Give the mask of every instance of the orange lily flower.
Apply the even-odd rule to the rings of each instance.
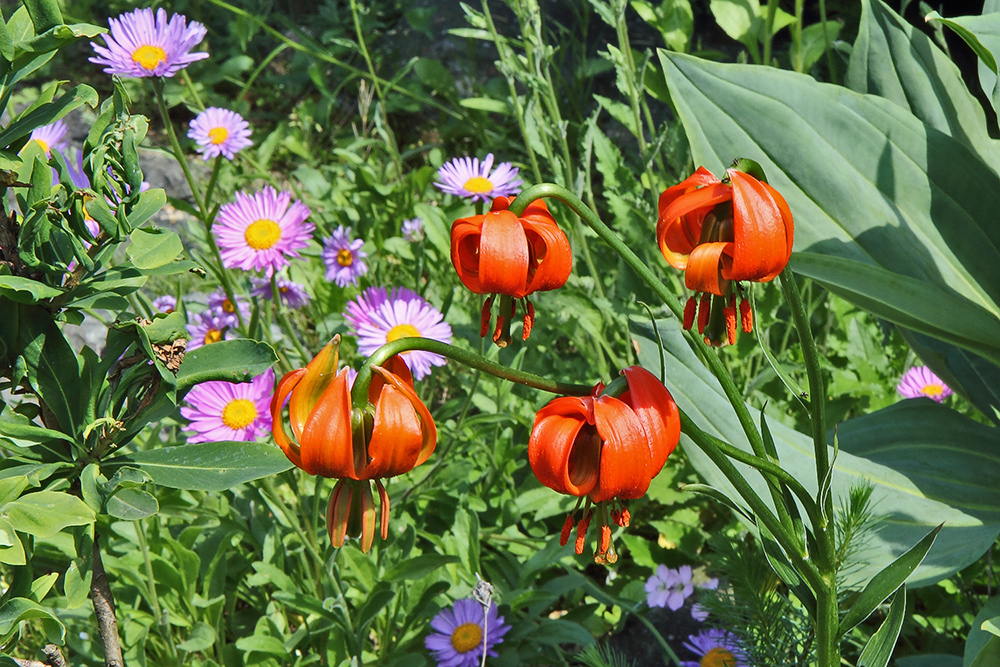
[[[566,235],[557,225],[544,202],[540,200],[531,203],[520,218],[507,209],[514,199],[502,196],[494,199],[490,212],[454,221],[451,232],[451,254],[453,263],[462,283],[474,293],[492,295],[486,300],[482,313],[481,336],[485,336],[490,326],[493,295],[502,295],[492,340],[502,347],[510,342],[509,327],[516,311],[516,300],[523,300],[524,312],[522,338],[527,340],[534,320],[534,309],[527,296],[535,292],[555,289],[565,284],[572,269],[572,253]]]
[[[348,370],[336,371],[339,358],[339,335],[326,346],[306,367],[286,374],[278,384],[271,403],[272,431],[276,442],[293,464],[310,474],[341,480],[335,487],[328,511],[328,528],[333,546],[341,547],[347,534],[361,537],[362,551],[367,552],[373,542],[376,516],[371,483],[373,479],[380,497],[379,519],[381,538],[386,539],[388,530],[389,500],[381,480],[408,472],[428,459],[436,446],[436,427],[427,408],[414,392],[412,378],[405,364],[397,355],[385,367],[373,366],[374,376],[368,393],[368,405],[363,408],[352,408]],[[289,439],[282,420],[283,408],[288,398],[288,418],[294,439]]]
[[[736,336],[736,296],[733,285],[741,281],[770,282],[785,268],[790,257],[793,241],[793,219],[785,199],[765,181],[735,168],[728,169],[726,179],[721,181],[702,166],[693,175],[663,192],[660,198],[657,237],[662,254],[670,265],[685,272],[686,287],[701,294],[700,307],[695,294],[685,306],[684,329],[692,328],[697,310],[699,332],[703,334],[710,321],[711,312],[720,312],[724,316],[728,342],[734,344]],[[752,331],[752,314],[749,301],[744,298],[740,305],[741,324],[745,333]],[[720,327],[712,326],[705,341],[711,344],[720,344]],[[758,165],[748,160],[743,162],[755,173],[761,173]]]
[[[575,545],[576,553],[582,553],[587,530],[594,512],[590,507],[594,502],[601,526],[601,533],[595,557],[596,562],[614,562],[618,559],[610,540],[609,519],[621,526],[628,526],[629,514],[622,501],[641,497],[647,490],[651,481],[660,471],[679,440],[680,424],[678,409],[669,391],[652,373],[636,365],[622,371],[624,382],[616,380],[608,389],[602,383],[595,386],[591,396],[555,398],[537,413],[529,442],[528,451],[530,468],[541,483],[558,492],[588,499],[581,519],[575,520],[578,507],[567,517],[559,542],[565,546],[575,523],[577,533]]]

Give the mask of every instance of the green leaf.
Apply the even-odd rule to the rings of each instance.
[[[494,113],[509,114],[509,109],[505,101],[482,97],[474,97],[472,98],[465,98],[460,100],[460,105],[466,108]]]
[[[29,135],[36,128],[52,123],[61,118],[74,109],[85,104],[95,108],[99,99],[95,90],[89,86],[81,84],[61,96],[55,101],[43,104],[31,111],[20,116],[0,132],[0,146],[9,146],[16,141]]]
[[[969,667],[994,667],[1000,663],[1000,638],[996,637],[991,637],[986,644],[969,664]]]
[[[385,582],[379,582],[372,591],[368,594],[364,603],[356,613],[353,619],[355,626],[355,630],[360,634],[367,636],[367,630],[368,626],[374,619],[379,612],[395,598],[396,592]]]
[[[36,33],[39,34],[44,32],[55,26],[63,24],[63,20],[59,6],[58,0],[23,0],[24,5],[28,10],[30,16]]]
[[[72,443],[72,441],[66,434],[34,424],[31,420],[5,405],[0,405],[0,435],[22,440],[38,443],[48,442],[54,440],[59,440]]]
[[[900,632],[905,615],[906,586],[902,585],[893,596],[887,616],[879,628],[868,641],[858,659],[858,667],[886,667],[891,656]]]
[[[959,656],[940,654],[921,654],[923,655],[907,656],[896,659],[895,663],[896,667],[962,667],[962,660]]]
[[[1000,616],[995,616],[994,618],[984,621],[981,625],[981,629],[994,635],[1000,636]]]
[[[458,552],[464,570],[468,572],[479,572],[479,559],[480,553],[479,530],[480,525],[478,515],[467,508],[463,507],[456,512],[453,530],[456,540]]]
[[[279,656],[283,658],[288,657],[288,651],[280,639],[269,635],[265,635],[257,633],[251,636],[238,639],[235,643],[237,649],[246,653],[251,653],[256,652]]]
[[[417,556],[396,563],[385,572],[384,579],[391,582],[400,582],[408,580],[418,580],[427,576],[438,568],[450,563],[459,562],[459,558],[455,556],[438,554],[434,553]]]
[[[174,261],[183,250],[183,245],[178,235],[172,231],[156,228],[138,228],[133,230],[130,237],[131,241],[126,251],[133,264],[140,269],[154,269]]]
[[[974,51],[982,64],[979,70],[980,83],[984,91],[990,99],[995,111],[1000,113],[1000,82],[998,82],[998,65],[996,55],[1000,53],[1000,16],[996,13],[985,13],[980,16],[968,16],[946,19],[933,10],[924,19],[931,24],[938,23],[952,29]]]
[[[186,652],[193,652],[204,651],[213,646],[217,638],[216,630],[210,625],[202,621],[198,621],[191,629],[186,639],[178,644],[177,648]]]
[[[160,210],[166,204],[166,195],[164,190],[160,188],[154,188],[141,193],[139,196],[138,202],[133,205],[128,216],[129,225],[134,229],[133,234],[141,224],[147,220]],[[162,230],[169,234],[173,232]]]
[[[0,58],[2,58],[9,63],[14,60],[14,42],[6,23],[1,16],[0,19]]]
[[[5,563],[11,565],[26,565],[26,560],[25,553],[20,539],[16,534],[14,527],[6,519],[0,518],[0,563]]]
[[[128,521],[133,521],[149,517],[157,513],[159,508],[156,498],[144,490],[131,488],[126,488],[120,490],[106,500],[106,511],[110,516]]]
[[[268,370],[278,360],[273,350],[267,343],[244,339],[214,343],[200,347],[186,354],[177,373],[177,385],[179,389],[187,388],[206,381],[224,380],[231,382],[248,381]]]
[[[735,157],[746,156],[760,161],[772,185],[786,198],[796,220],[795,249],[871,265],[896,275],[894,286],[907,283],[909,289],[897,304],[894,291],[884,287],[879,293],[879,303],[890,301],[893,309],[877,314],[897,316],[916,294],[938,301],[942,293],[956,296],[1000,320],[1000,228],[992,222],[1000,205],[1000,177],[963,143],[926,124],[893,102],[817,82],[809,77],[768,67],[716,64],[661,50],[659,55],[671,94],[691,145],[694,161],[718,173]],[[919,315],[924,329],[946,330],[959,324],[945,312],[923,312]],[[981,336],[961,336],[964,346],[982,350]],[[990,356],[1000,355],[1000,337],[994,336]]]
[[[226,490],[236,485],[279,473],[293,466],[276,446],[254,442],[211,442],[163,447],[119,457],[108,461],[107,466],[127,464],[138,468],[148,474],[156,484],[173,488],[193,490],[216,491]]]
[[[66,571],[63,582],[63,589],[66,600],[66,604],[69,609],[75,609],[80,607],[89,602],[90,591],[92,576],[92,572],[88,570],[85,575],[81,571],[77,560],[73,560],[70,564]]]
[[[20,622],[35,619],[41,619],[47,636],[61,645],[65,639],[65,627],[57,617],[33,601],[18,597],[6,601],[0,608],[0,643],[6,643],[11,636],[17,632]]]
[[[978,100],[969,92],[958,68],[929,35],[915,28],[880,0],[863,0],[861,22],[857,39],[852,49],[845,85],[858,92],[875,94],[890,100],[928,125],[953,137],[974,152],[980,153],[986,162],[997,166],[997,141],[989,136],[984,112]]]
[[[79,498],[63,492],[45,490],[24,495],[19,498],[0,507],[0,516],[8,521],[14,529],[43,539],[54,536],[66,527],[91,524],[95,519],[94,512]]]
[[[994,481],[1000,477],[1000,434],[996,431],[929,400],[906,400],[883,410],[838,425],[840,447],[831,488],[836,506],[849,497],[850,489],[864,483],[873,485],[872,500],[877,520],[847,565],[847,589],[861,590],[865,583],[940,524],[944,524],[931,550],[907,582],[909,588],[933,584],[974,562],[991,547],[1000,530],[1000,491]],[[666,320],[659,326],[666,353],[666,384],[678,404],[703,431],[750,452],[744,432],[720,386],[687,345],[675,320]],[[815,495],[817,485],[811,437],[768,419],[768,423],[781,465]],[[686,455],[705,482],[731,498],[740,498],[725,477],[701,451],[682,435]],[[649,368],[659,367],[659,350],[648,324],[636,323],[640,365]],[[747,474],[747,480],[768,503],[768,489],[758,474]]]
[[[982,629],[982,624],[1000,614],[1000,596],[994,596],[987,601],[972,622],[970,632],[966,640],[963,662],[963,667],[971,667],[981,653],[985,656],[990,655],[993,649],[988,648],[989,644],[994,644],[999,640],[991,633]]]
[[[19,303],[32,304],[44,299],[49,299],[60,295],[63,291],[31,279],[12,275],[0,275],[0,295]]]

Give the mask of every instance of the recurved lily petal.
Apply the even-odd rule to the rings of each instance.
[[[479,276],[480,268],[480,261],[479,244],[482,232],[483,216],[457,220],[453,223],[451,235],[451,252],[452,260],[461,281],[472,293],[481,294],[486,293],[481,284]]]
[[[724,279],[732,262],[733,243],[716,242],[699,244],[691,253],[685,275],[685,283],[688,289],[698,292],[704,292],[722,296],[729,285],[728,279]]]
[[[705,186],[720,183],[720,179],[703,166],[700,166],[693,174],[679,183],[666,189],[661,195],[658,202],[658,209],[661,213],[672,201],[685,194]]]
[[[396,476],[413,469],[420,455],[423,442],[423,428],[417,412],[407,396],[393,385],[386,385],[382,390],[376,405],[375,426],[367,446],[368,464],[358,472],[360,478],[367,479]]]
[[[732,196],[731,187],[721,183],[714,183],[689,193],[670,202],[666,209],[661,209],[657,224],[657,239],[662,253],[669,263],[676,268],[683,270],[684,266],[678,266],[699,242],[704,218],[716,205],[730,200]]]
[[[616,498],[629,499],[641,497],[646,491],[651,480],[650,450],[646,434],[640,421],[630,407],[618,399],[608,396],[600,396],[594,400],[595,424],[602,443],[600,457],[600,469],[597,486],[589,495],[594,502],[602,502]]]
[[[764,184],[747,174],[734,170],[728,170],[733,189],[734,239],[733,263],[730,279],[760,281],[763,277],[782,271],[788,259],[786,227],[782,213],[775,200]]]
[[[433,452],[436,446],[437,438],[436,426],[430,413],[426,406],[415,393],[412,384],[408,384],[395,374],[379,366],[373,366],[373,371],[383,378],[387,389],[390,385],[403,396],[414,410],[419,419],[422,435],[421,447],[414,466],[419,465],[426,461]]]
[[[594,425],[593,397],[561,397],[553,400],[538,412],[529,442],[528,450],[530,467],[540,482],[558,492],[576,496],[588,495],[596,486],[600,469],[601,440]]]
[[[572,270],[572,252],[566,235],[551,219],[540,221],[525,218],[524,228],[530,251],[530,259],[527,278],[527,293],[552,290],[564,286]]]
[[[299,437],[301,466],[307,473],[327,477],[358,479],[353,444],[351,420],[351,405],[347,369],[343,369],[334,379],[314,406]]]
[[[508,294],[516,298],[522,297],[526,294],[528,262],[528,243],[520,220],[512,213],[506,210],[489,213],[484,221],[479,246],[479,276],[480,284],[485,291],[491,293]]]
[[[301,431],[310,413],[336,375],[339,358],[340,335],[337,335],[312,359],[306,367],[289,404],[289,417],[296,437],[301,437]]]
[[[301,461],[298,444],[289,440],[286,433],[281,415],[287,397],[298,384],[307,369],[298,369],[287,374],[279,381],[270,405],[270,410],[272,418],[272,433],[275,441],[294,465],[301,468]]]
[[[678,408],[668,389],[650,371],[638,366],[632,366],[623,371],[629,386],[628,396],[621,397],[634,411],[648,437],[650,452],[650,468],[651,476],[658,474],[679,441],[680,423]]]

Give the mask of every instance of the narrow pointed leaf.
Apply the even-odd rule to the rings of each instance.
[[[902,585],[893,596],[887,617],[865,646],[858,660],[858,667],[886,667],[890,659],[898,638],[905,615],[906,586]]]
[[[291,464],[280,449],[271,445],[254,442],[212,442],[159,448],[118,457],[109,461],[106,465],[111,466],[126,464],[137,468],[148,474],[156,484],[172,488],[209,491],[219,491],[228,489],[238,484],[276,474],[290,468]]]
[[[903,582],[909,577],[927,554],[942,526],[938,526],[924,537],[921,541],[876,575],[872,579],[854,602],[841,621],[839,633],[842,636],[868,617],[877,607],[902,586]]]

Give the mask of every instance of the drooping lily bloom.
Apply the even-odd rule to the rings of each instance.
[[[628,526],[629,514],[622,501],[638,498],[645,494],[652,479],[659,473],[679,439],[680,423],[678,409],[669,391],[653,374],[637,365],[622,371],[624,377],[607,386],[597,384],[589,397],[557,397],[538,412],[529,441],[528,451],[530,468],[541,483],[558,492],[588,499],[580,520],[576,520],[580,503],[567,518],[561,534],[561,544],[565,545],[575,523],[577,533],[575,547],[578,554],[582,552],[589,523],[596,512],[600,521],[601,533],[595,557],[596,562],[613,562],[618,558],[611,545],[609,519],[621,526]]]
[[[335,486],[328,510],[328,528],[333,546],[341,547],[346,536],[360,536],[362,550],[367,552],[374,539],[376,515],[371,484],[373,480],[380,497],[379,523],[382,540],[388,535],[389,499],[381,480],[408,472],[428,459],[436,445],[437,432],[429,411],[416,394],[409,371],[401,359],[393,357],[386,367],[373,366],[374,375],[368,393],[368,405],[362,408],[352,407],[348,369],[338,372],[339,336],[332,341],[304,368],[287,373],[278,384],[271,402],[272,430],[276,442],[293,464],[310,474],[341,480]],[[293,438],[289,438],[284,427],[282,411],[286,401]]]
[[[492,340],[502,347],[510,342],[509,328],[516,311],[516,301],[521,299],[524,312],[522,338],[527,340],[534,320],[534,309],[527,297],[534,292],[552,290],[565,284],[572,268],[572,255],[567,236],[557,225],[544,202],[539,200],[531,203],[520,218],[508,210],[513,198],[496,197],[489,213],[456,220],[451,229],[451,254],[453,263],[463,284],[474,293],[492,295],[486,300],[482,313],[481,336],[485,336],[490,328],[493,295],[502,295]]]
[[[762,179],[735,168],[728,169],[726,178],[721,181],[702,166],[695,173],[680,183],[665,190],[660,197],[657,237],[662,254],[670,265],[685,272],[686,286],[697,293],[685,304],[684,329],[691,329],[697,311],[699,332],[703,334],[710,321],[721,325],[722,317],[710,317],[713,312],[723,314],[728,341],[733,345],[736,337],[736,290],[743,294],[739,281],[770,282],[783,270],[790,257],[793,241],[793,218],[784,197]],[[752,332],[752,313],[749,301],[743,298],[739,307],[743,332]],[[721,344],[721,326],[711,326],[705,340],[711,344]],[[740,164],[763,176],[759,166],[748,160],[740,160]]]

